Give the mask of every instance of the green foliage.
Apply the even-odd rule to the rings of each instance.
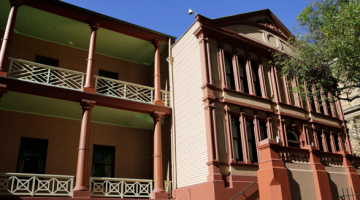
[[[273,53],[274,60],[273,63],[280,69],[283,76],[290,77],[297,77],[300,83],[306,82],[309,86],[315,84],[317,89],[315,91],[317,94],[330,92],[338,99],[352,101],[360,96],[352,94],[354,90],[359,90],[360,84],[360,0],[313,0],[301,13],[297,18],[296,34],[296,39],[292,38],[288,39],[288,45],[291,46],[292,53],[278,52]],[[299,91],[303,98],[307,95],[304,89],[304,84],[299,84],[295,91]],[[322,92],[319,88],[323,88]]]

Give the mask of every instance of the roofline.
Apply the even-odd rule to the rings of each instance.
[[[234,17],[239,15],[243,15],[252,14],[258,12],[263,12],[267,11],[272,12],[268,9],[261,9],[263,10],[252,11],[239,14],[232,15],[216,18],[215,18],[211,20],[216,20],[229,17]]]
[[[23,4],[33,7],[33,5],[39,2],[44,2],[43,5],[47,3],[55,4],[59,6],[63,6],[72,9],[74,9],[83,13],[96,16],[100,18],[106,19],[118,23],[127,25],[141,30],[150,32],[151,33],[175,40],[177,38],[174,36],[169,35],[150,29],[137,25],[124,21],[118,19],[99,13],[77,6],[73,5],[72,4],[57,0],[40,0],[36,1],[32,0],[23,0]],[[39,8],[35,7],[35,8],[40,9],[42,8]]]

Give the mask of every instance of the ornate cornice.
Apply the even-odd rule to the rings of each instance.
[[[96,102],[91,100],[82,99],[80,103],[80,104],[82,107],[83,111],[91,111],[94,106]]]
[[[162,44],[162,41],[156,38],[155,37],[152,41],[152,43],[155,47],[155,49],[159,49],[161,44]]]
[[[155,111],[149,115],[154,119],[154,123],[155,122],[161,121],[161,120],[165,114],[165,113],[160,112],[156,111]]]

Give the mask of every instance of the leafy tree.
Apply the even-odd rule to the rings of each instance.
[[[292,50],[292,53],[286,52],[277,52],[273,53],[274,63],[281,71],[282,75],[288,77],[297,77],[300,84],[292,89],[299,92],[303,98],[309,94],[305,91],[304,81],[309,85],[316,85],[315,95],[330,93],[338,99],[351,101],[360,97],[359,93],[354,96],[353,91],[360,89],[360,0],[314,0],[303,10],[297,18],[296,34],[296,38],[289,38],[288,43]]]

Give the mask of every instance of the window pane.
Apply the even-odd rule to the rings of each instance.
[[[48,142],[47,140],[30,138],[22,138],[21,140],[19,156],[17,170],[18,173],[27,173],[44,174],[45,172],[45,167],[47,150]]]
[[[224,54],[225,64],[226,72],[227,84],[230,89],[235,89],[235,83],[233,70],[232,61],[232,56],[230,54],[226,53]]]
[[[337,134],[334,135],[334,139],[336,150],[337,151],[341,150],[339,148],[339,141],[337,135],[336,137]]]
[[[233,136],[233,146],[235,155],[235,159],[239,161],[243,161],[243,155],[241,142],[240,125],[239,118],[235,117],[231,117],[231,121]]]
[[[261,141],[262,140],[269,138],[267,136],[267,129],[266,122],[259,122],[260,132]]]
[[[329,134],[325,134],[326,138],[327,145],[328,147],[328,151],[331,152],[332,152],[332,149],[330,135]]]
[[[258,65],[256,63],[252,62],[251,63],[253,76],[253,80],[254,84],[255,94],[258,96],[262,96],[261,92],[261,88],[258,70]]]
[[[94,145],[93,159],[93,163],[92,176],[95,177],[114,177],[114,163],[115,147],[109,146]]]
[[[243,92],[248,93],[249,93],[248,86],[247,78],[246,73],[246,67],[245,62],[242,58],[238,58],[238,62],[240,74],[241,82],[241,88]]]
[[[248,139],[248,143],[250,156],[250,160],[253,162],[258,162],[257,153],[255,137],[254,132],[254,127],[253,120],[246,120],[246,124]]]
[[[318,141],[319,147],[321,151],[324,151],[322,140],[322,135],[321,137],[322,134],[317,132]]]

